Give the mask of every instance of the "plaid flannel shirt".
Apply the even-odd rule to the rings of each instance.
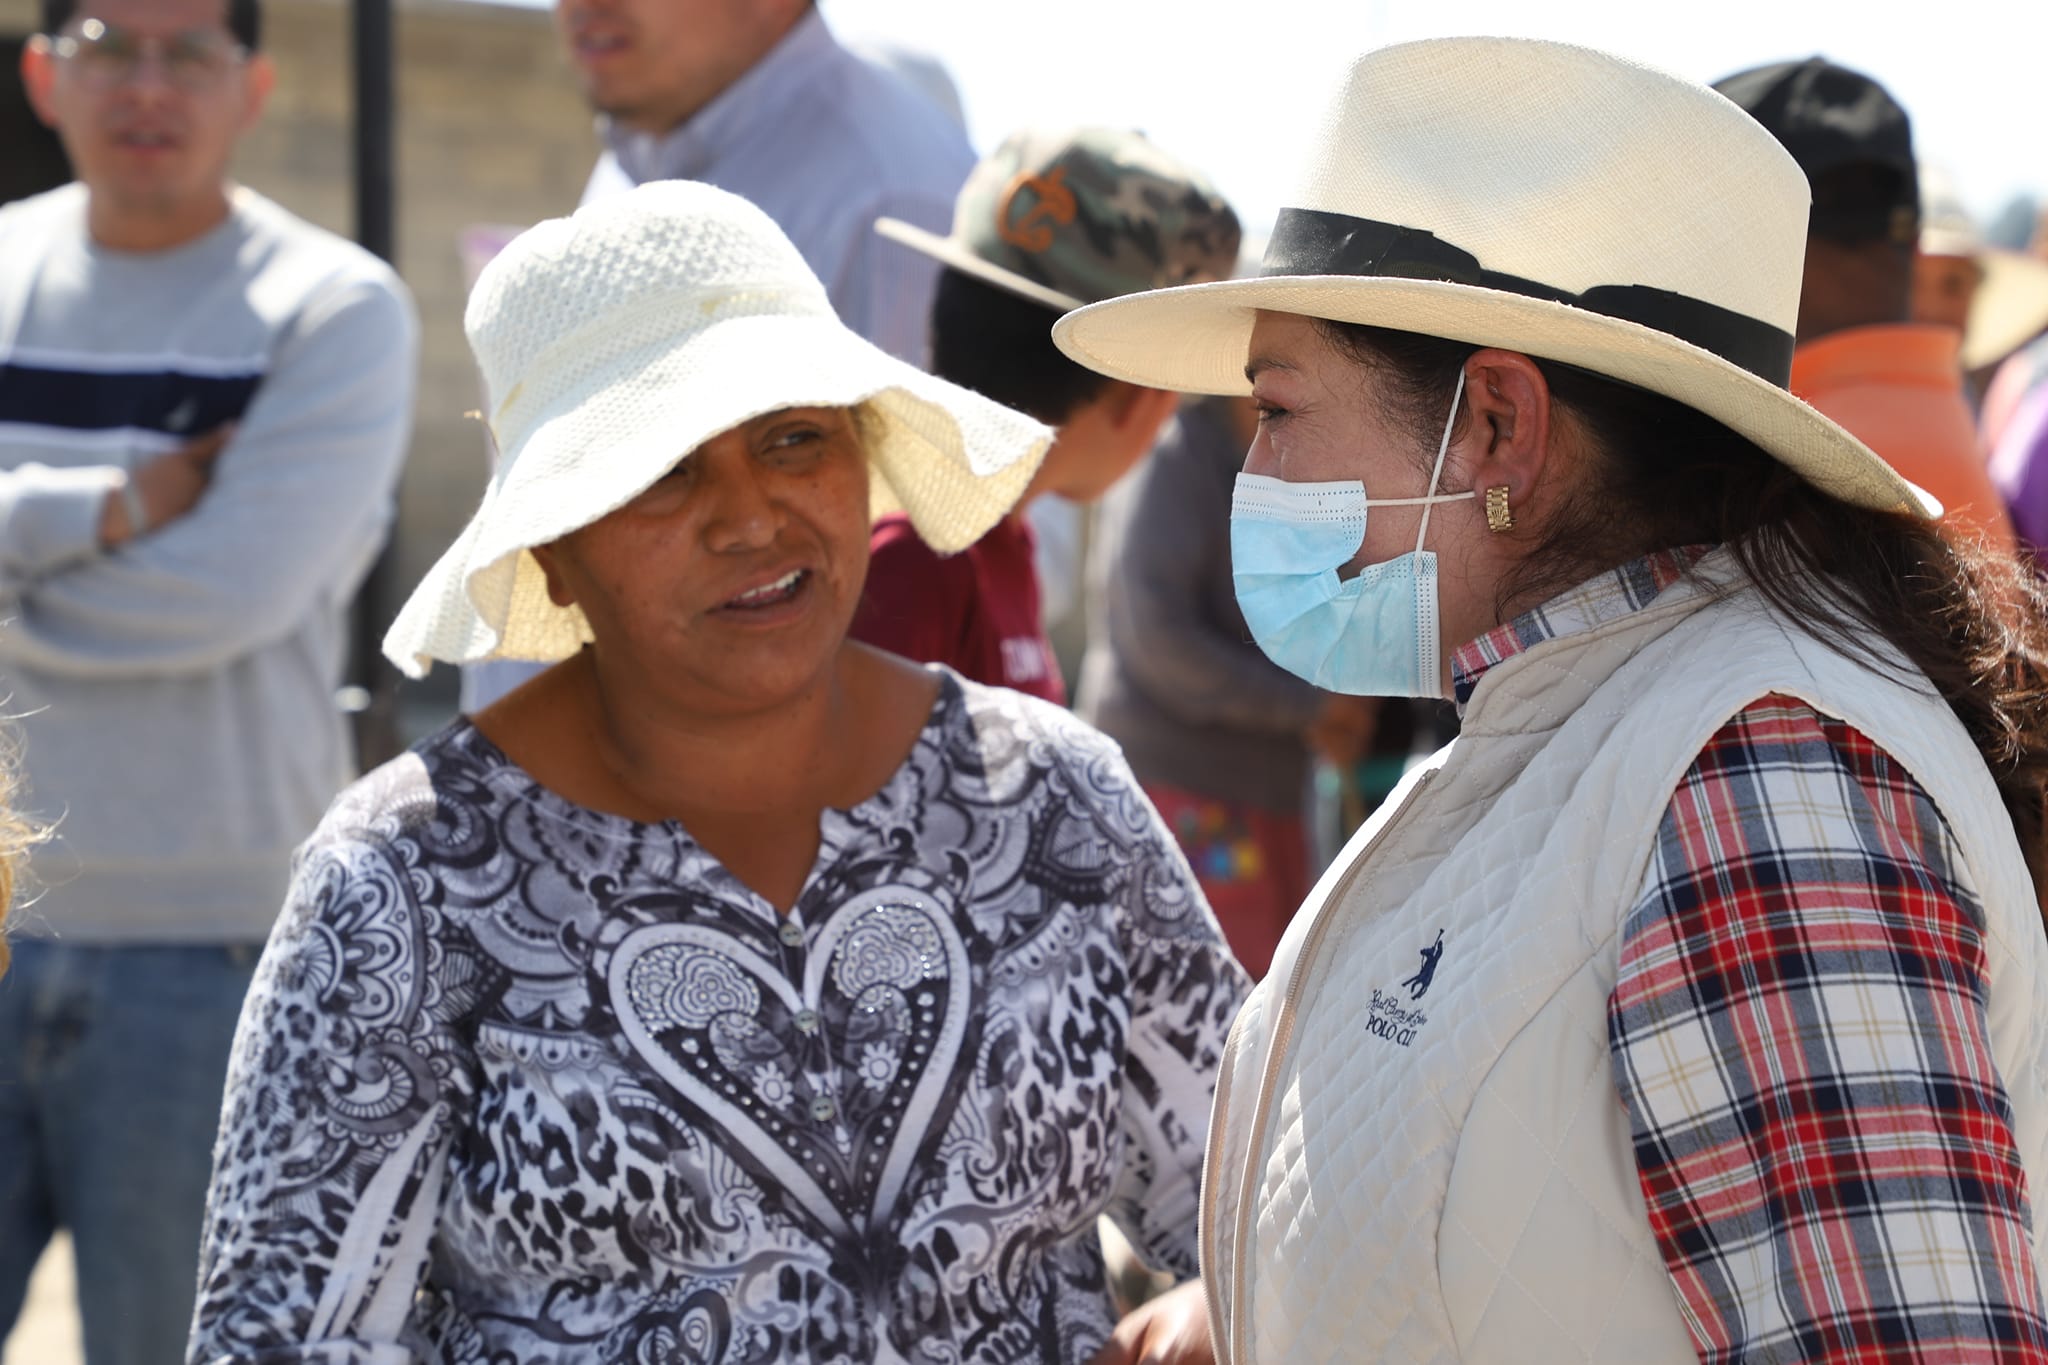
[[[2028,1191],[1988,1033],[1982,915],[1951,831],[1917,781],[1861,732],[1786,695],[1768,695],[1742,709],[1713,736],[1670,798],[1641,891],[1624,922],[1608,1028],[1615,1083],[1631,1122],[1640,1188],[1669,1275],[1704,1362],[2048,1361],[2048,1321],[2031,1246]],[[1589,582],[1454,652],[1454,681],[1462,704],[1490,666],[1541,641],[1586,629],[1647,605],[1705,552],[1696,548],[1650,556]]]

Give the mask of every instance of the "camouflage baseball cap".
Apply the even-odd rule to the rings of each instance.
[[[1137,132],[1088,128],[1061,132],[1029,130],[1014,134],[973,169],[956,200],[952,232],[944,238],[890,217],[877,221],[876,230],[944,263],[1062,312],[1120,295],[1231,277],[1241,236],[1237,216],[1203,176],[1171,157]]]

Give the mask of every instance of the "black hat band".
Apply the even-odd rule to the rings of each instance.
[[[1782,389],[1788,387],[1795,340],[1791,334],[1758,319],[1684,294],[1645,285],[1599,285],[1577,292],[1484,268],[1475,255],[1426,231],[1333,212],[1286,207],[1279,213],[1264,256],[1263,276],[1337,275],[1434,280],[1498,290],[1571,306],[1659,331],[1720,357]]]

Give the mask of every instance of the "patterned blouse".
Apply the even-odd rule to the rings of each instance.
[[[542,1362],[1085,1361],[1113,1326],[1094,1221],[1107,1212],[1153,1264],[1192,1276],[1200,1162],[1219,1051],[1246,985],[1182,859],[1111,743],[1054,707],[941,674],[941,696],[911,755],[879,793],[850,810],[825,812],[815,868],[786,918],[736,880],[674,824],[644,824],[574,806],[539,786],[464,720],[344,792],[299,857],[289,901],[260,967],[234,1049],[209,1207],[191,1362],[526,1365]]]
[[[1618,979],[1607,1010],[1614,1079],[1631,1121],[1638,1174],[1653,1231],[1703,1362],[2048,1361],[2048,1317],[2031,1248],[2027,1182],[1989,1042],[1981,911],[1950,829],[1926,792],[1890,755],[1853,727],[1787,695],[1765,695],[1735,715],[1710,740],[1672,794],[1639,897],[1623,923]],[[1541,641],[1589,629],[1649,604],[1705,552],[1694,548],[1636,560],[1459,649],[1452,659],[1458,698],[1468,700],[1492,665]]]

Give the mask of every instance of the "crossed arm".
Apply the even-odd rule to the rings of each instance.
[[[289,633],[314,601],[347,597],[374,555],[390,516],[391,492],[404,456],[413,403],[417,326],[403,293],[364,281],[336,289],[302,313],[275,353],[272,370],[240,425],[212,451],[204,439],[135,471],[151,523],[136,534],[113,467],[55,470],[28,464],[0,475],[0,616],[0,666],[33,668],[55,675],[94,678],[198,674]]]

